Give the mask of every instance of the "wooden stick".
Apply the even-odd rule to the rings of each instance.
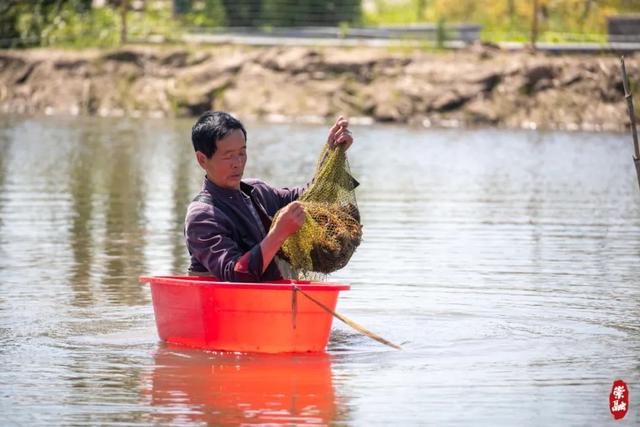
[[[623,80],[623,84],[625,93],[625,97],[627,102],[627,107],[630,119],[631,129],[634,144],[635,158],[636,160],[640,159],[640,151],[636,127],[635,117],[635,113],[631,90],[630,92],[624,59],[624,56],[621,56],[620,59],[622,68]]]
[[[539,4],[538,0],[534,0],[533,3],[532,25],[531,28],[531,46],[534,51],[536,50],[536,46],[538,35],[538,20],[539,8]]]
[[[129,0],[121,0],[121,37],[120,43],[123,47],[127,42],[127,37],[128,32],[127,25],[127,15],[129,4]]]
[[[294,285],[294,294],[296,290],[326,311],[346,324],[364,335],[383,344],[402,351],[401,347],[391,342],[368,330],[359,324],[332,310],[328,307],[315,299],[305,292],[298,287]]]

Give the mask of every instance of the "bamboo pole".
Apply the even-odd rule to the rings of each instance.
[[[632,96],[628,81],[624,59],[624,55],[620,57],[621,64],[623,84],[625,94],[625,98],[627,102],[627,108],[630,119],[630,124],[634,147],[634,156],[633,158],[637,174],[639,186],[640,186],[640,150],[636,128],[635,113]]]
[[[383,344],[398,350],[403,350],[400,346],[393,343],[370,331],[357,323],[334,311],[311,296],[296,286],[294,286],[294,293],[299,292],[324,310],[340,320],[357,331],[370,338]],[[293,299],[292,304],[295,308],[295,303]]]
[[[631,130],[634,144],[635,156],[636,159],[640,159],[640,151],[636,127],[635,116],[635,112],[633,103],[632,94],[629,87],[625,64],[623,55],[620,59],[622,68],[623,80],[623,85],[625,93],[625,97],[627,102],[627,107],[630,118]]]

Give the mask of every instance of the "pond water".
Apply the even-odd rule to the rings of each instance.
[[[614,423],[607,404],[613,381],[619,377],[630,386],[629,414],[615,425],[640,425],[640,194],[633,167],[629,135],[491,130],[443,130],[385,126],[353,127],[357,140],[349,153],[352,172],[361,183],[357,194],[364,227],[363,242],[347,267],[331,276],[331,281],[351,284],[352,290],[342,293],[337,310],[404,348],[401,352],[385,347],[335,321],[327,354],[291,356],[221,354],[169,347],[157,339],[149,288],[136,282],[139,274],[183,274],[188,262],[181,231],[186,207],[203,180],[190,146],[190,120],[32,118],[0,116],[0,409],[2,425],[203,425],[250,424],[417,425],[604,425]],[[245,176],[260,177],[276,185],[299,185],[309,179],[328,127],[246,123],[249,133],[249,160]]]

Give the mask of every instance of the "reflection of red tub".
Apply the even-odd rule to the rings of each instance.
[[[329,425],[340,416],[333,387],[330,356],[326,353],[289,355],[211,353],[161,345],[154,356],[155,366],[150,378],[146,380],[145,393],[149,393],[150,404],[158,409],[152,413],[152,420],[162,425],[187,424],[224,425]]]
[[[193,347],[228,351],[273,353],[282,352],[321,352],[326,347],[332,322],[332,315],[300,293],[296,294],[294,311],[294,285],[334,311],[339,291],[351,289],[348,285],[315,282],[286,280],[268,283],[239,283],[219,282],[214,278],[186,276],[140,276],[140,282],[150,283],[157,327],[160,338],[168,342]]]

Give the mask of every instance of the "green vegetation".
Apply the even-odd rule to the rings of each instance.
[[[337,26],[341,23],[354,23],[360,20],[360,0],[339,0],[335,1],[319,0],[262,0],[258,2],[254,0],[239,3],[260,3],[260,9],[256,13],[260,16],[259,25],[286,26]],[[229,20],[227,24],[236,25],[233,20]]]
[[[10,2],[0,8],[5,7],[4,14],[0,14],[0,47],[48,46],[81,48],[86,47],[115,47],[121,43],[122,31],[122,8],[111,6],[91,8],[91,0],[7,0]],[[171,10],[166,7],[154,7],[150,4],[140,10],[129,11],[126,15],[127,36],[131,39],[143,39],[156,34],[169,42],[180,34],[181,23],[172,19]]]
[[[177,7],[176,12],[180,17],[180,21],[185,25],[199,27],[221,27],[225,25],[226,19],[225,8],[220,0],[203,0],[199,5],[200,7],[194,8],[193,4],[185,0],[182,0],[183,8],[181,9]],[[181,3],[176,3],[177,5]]]
[[[533,11],[533,2],[529,0],[458,0],[454,2],[443,0],[372,0],[364,3],[368,6],[363,8],[363,22],[368,25],[398,24],[454,22],[476,23],[482,25],[482,39],[489,41],[516,41],[525,42],[530,40]],[[622,14],[640,13],[640,2],[636,0],[539,0],[538,16],[539,34],[538,40],[549,42],[606,42],[606,16]]]
[[[118,42],[120,30],[118,16],[112,9],[107,8],[78,13],[77,2],[70,2],[58,8],[52,8],[42,13],[35,11],[21,14],[17,23],[18,32],[21,44],[28,44],[32,40],[38,40],[39,46],[69,46],[76,47],[99,46],[115,46]]]
[[[113,47],[125,40],[147,39],[151,36],[169,42],[177,40],[184,31],[197,27],[204,28],[232,26],[239,27],[273,28],[281,26],[338,25],[345,27],[360,20],[360,0],[341,0],[330,2],[322,0],[147,0],[143,2],[130,0],[107,0],[102,7],[92,7],[92,0],[0,0],[0,47],[49,46],[76,47]]]
[[[109,0],[101,7],[93,6],[92,0],[0,0],[0,47],[47,46],[80,47],[113,47],[121,43],[124,37],[130,41],[148,39],[151,35],[160,40],[170,42],[178,39],[183,32],[198,28],[250,26],[265,29],[274,29],[280,26],[338,26],[343,37],[351,27],[394,24],[435,23],[437,27],[436,41],[438,46],[443,46],[448,37],[445,23],[476,23],[482,26],[481,39],[488,41],[516,41],[525,42],[530,41],[534,2],[527,0],[459,0],[455,2],[444,0],[160,0]],[[606,42],[606,18],[612,15],[640,13],[640,2],[636,0],[538,0],[538,40],[548,42]]]

